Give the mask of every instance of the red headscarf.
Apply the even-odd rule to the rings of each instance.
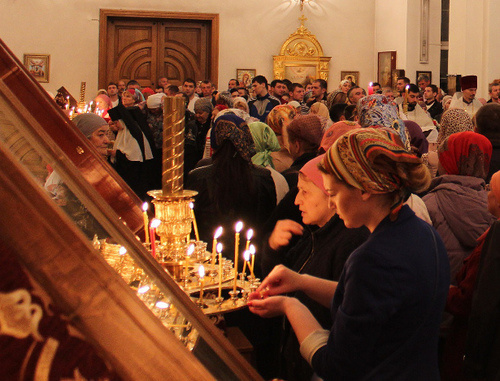
[[[439,162],[447,174],[469,176],[481,178],[485,179],[488,173],[492,152],[492,144],[485,136],[471,131],[465,131],[450,135],[440,146],[438,151],[439,157]]]

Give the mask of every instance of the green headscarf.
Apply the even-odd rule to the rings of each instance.
[[[253,164],[263,166],[269,165],[274,168],[271,152],[275,152],[280,151],[281,148],[275,133],[268,125],[262,122],[253,122],[248,124],[255,144],[256,153],[251,159]]]

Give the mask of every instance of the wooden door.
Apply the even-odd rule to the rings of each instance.
[[[150,12],[112,11],[101,10],[100,50],[99,75],[99,88],[105,88],[108,82],[112,81],[136,79],[142,86],[155,85],[159,77],[166,76],[172,84],[181,85],[186,78],[191,78],[196,81],[209,79],[217,84],[218,60],[218,15]]]

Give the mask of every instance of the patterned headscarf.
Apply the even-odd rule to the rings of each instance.
[[[333,144],[339,137],[352,130],[361,128],[361,126],[357,123],[349,121],[340,121],[335,123],[327,129],[323,136],[320,146],[321,152],[326,152]]]
[[[252,163],[256,165],[266,166],[269,165],[274,168],[271,152],[275,152],[280,151],[281,148],[275,133],[267,124],[260,122],[253,122],[248,124],[255,144],[256,154],[252,158]]]
[[[476,177],[485,179],[488,173],[492,152],[492,144],[485,136],[471,131],[465,131],[452,134],[438,147],[439,162],[447,174]]]
[[[268,115],[266,121],[267,125],[274,131],[276,135],[282,135],[283,128],[289,125],[295,117],[297,113],[296,109],[292,106],[288,105],[280,105],[273,108]]]
[[[240,155],[249,162],[256,152],[252,136],[249,128],[246,122],[237,116],[232,114],[227,114],[218,118],[216,123],[211,132],[211,140],[210,140],[212,149],[216,150],[225,140],[230,140]]]
[[[461,109],[450,109],[443,114],[441,119],[440,128],[437,140],[437,144],[439,145],[449,136],[454,133],[466,131],[473,131],[474,128],[473,123],[471,118],[465,110]]]
[[[218,113],[214,121],[214,123],[216,123],[218,118],[222,117],[224,115],[235,115],[244,120],[247,124],[251,122],[256,120],[256,118],[252,118],[248,113],[240,109],[234,108],[230,108],[221,111]]]
[[[339,138],[327,152],[324,163],[326,168],[330,168],[338,179],[354,187],[372,194],[380,194],[393,192],[407,187],[403,178],[398,170],[396,163],[404,163],[412,165],[423,165],[420,159],[404,148],[398,135],[394,130],[386,128],[363,128],[348,132]]]
[[[409,140],[407,137],[405,125],[399,117],[396,103],[387,99],[384,95],[378,94],[374,94],[361,98],[358,102],[357,106],[359,118],[359,124],[363,127],[380,126],[390,128],[392,128],[397,131],[401,140],[409,151],[410,145]]]

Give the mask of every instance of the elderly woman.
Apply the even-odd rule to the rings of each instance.
[[[283,266],[276,267],[250,297],[249,304],[251,311],[262,316],[286,315],[301,346],[301,351],[319,377],[326,379],[373,379],[438,380],[437,347],[439,325],[449,283],[449,271],[445,249],[438,234],[431,226],[415,216],[409,207],[401,205],[406,193],[422,191],[428,187],[430,180],[428,171],[419,158],[407,151],[393,130],[366,128],[348,133],[339,138],[327,152],[321,164],[323,179],[331,205],[348,228],[366,226],[371,233],[367,241],[352,253],[346,262],[338,283],[295,272]],[[324,306],[331,308],[332,326],[330,331],[324,329],[305,306],[296,298],[279,295],[299,290]]]
[[[338,281],[346,260],[353,250],[363,243],[368,236],[367,228],[347,229],[342,221],[335,212],[328,204],[328,195],[324,187],[321,173],[318,168],[318,163],[323,159],[324,155],[313,159],[304,165],[300,171],[298,183],[298,192],[295,198],[295,204],[300,210],[304,226],[292,220],[288,219],[278,221],[262,252],[262,261],[263,273],[268,274],[277,264],[283,264],[302,274],[307,274],[325,279]],[[283,343],[280,373],[274,375],[290,381],[311,379],[313,372],[305,360],[301,358],[298,341],[287,323],[282,338]],[[297,292],[295,296],[308,307],[323,328],[330,328],[332,323],[330,314],[328,309],[301,292]],[[300,240],[290,248],[289,244],[293,236],[300,236]]]

